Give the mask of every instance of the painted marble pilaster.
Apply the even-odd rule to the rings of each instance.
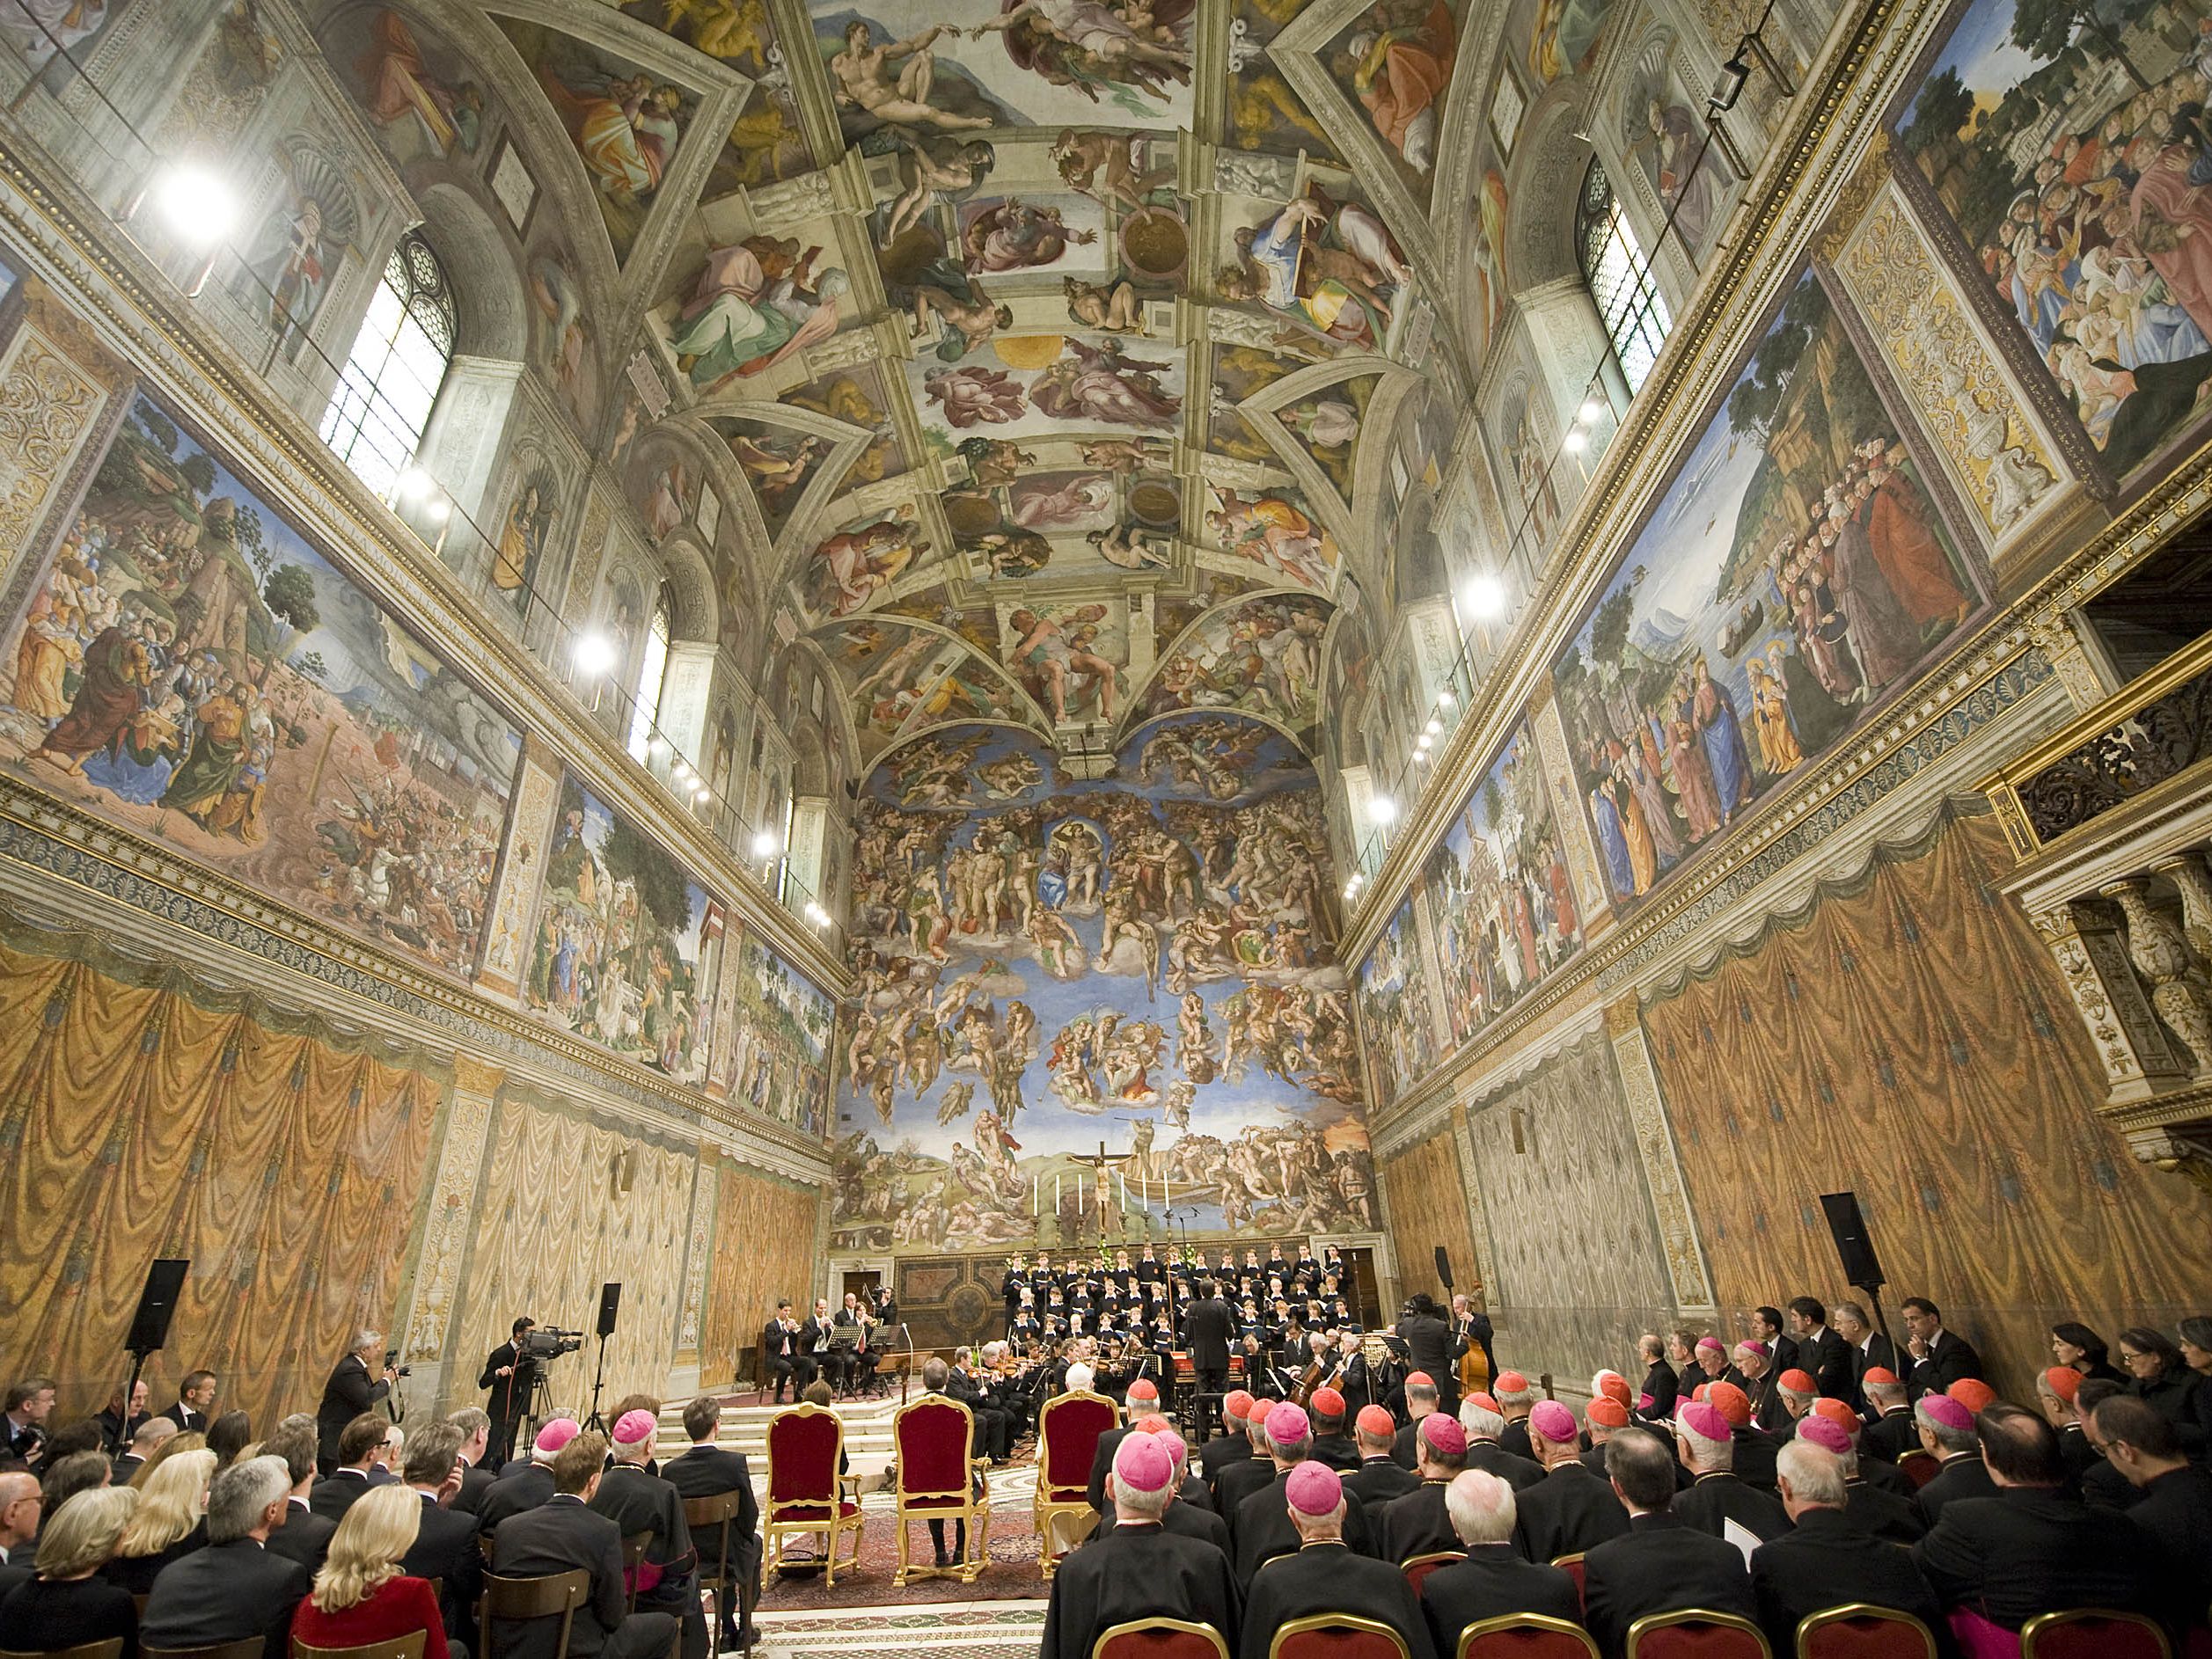
[[[701,1314],[711,1262],[711,1250],[717,1184],[711,1148],[702,1146],[694,1183],[684,1269],[682,1297],[673,1364],[679,1372],[688,1366],[694,1385],[699,1369]]]
[[[1659,1232],[1662,1253],[1680,1312],[1710,1311],[1716,1306],[1710,1273],[1688,1202],[1678,1151],[1635,998],[1630,997],[1607,1008],[1606,1024]]]
[[[508,844],[493,903],[484,964],[476,982],[480,990],[509,999],[518,997],[532,908],[539,888],[542,865],[559,788],[560,767],[550,761],[542,742],[533,738],[528,744],[509,817]]]
[[[1613,915],[1570,756],[1571,753],[1556,700],[1547,680],[1528,709],[1527,726],[1534,737],[1583,925],[1585,945],[1613,925]]]
[[[0,354],[0,588],[4,588],[34,540],[34,533],[92,438],[105,428],[100,416],[110,407],[121,370],[76,322],[45,298],[40,284],[27,283],[34,290],[26,301],[26,318]]]
[[[414,1381],[421,1397],[444,1400],[451,1389],[458,1293],[473,1224],[494,1096],[505,1079],[502,1070],[457,1054],[454,1086],[446,1114],[436,1176],[429,1191],[421,1251],[413,1276],[410,1305],[399,1326],[402,1363],[429,1371]]]

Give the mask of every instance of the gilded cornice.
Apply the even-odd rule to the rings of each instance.
[[[662,843],[736,915],[835,998],[850,990],[845,966],[822,940],[764,893],[742,860],[675,801],[518,639],[492,622],[475,597],[330,451],[302,416],[273,402],[255,372],[181,303],[173,288],[48,157],[11,126],[0,129],[0,228],[109,346],[128,358],[143,378],[180,403],[270,497],[341,559],[383,605],[429,641],[510,717],[590,779],[592,789]]]

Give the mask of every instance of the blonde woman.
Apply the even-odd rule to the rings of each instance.
[[[373,1488],[348,1509],[333,1536],[324,1566],[316,1573],[311,1594],[299,1604],[291,1628],[294,1642],[315,1648],[353,1648],[388,1642],[416,1632],[424,1633],[423,1659],[448,1659],[448,1646],[437,1599],[428,1579],[401,1574],[399,1563],[416,1541],[424,1502],[412,1488],[396,1484]]]
[[[137,1617],[131,1596],[100,1575],[141,1498],[128,1487],[99,1487],[73,1495],[48,1519],[39,1536],[36,1576],[0,1598],[0,1626],[11,1648],[45,1653],[121,1637],[123,1659],[134,1659],[137,1639]]]
[[[205,1515],[207,1494],[217,1467],[217,1453],[204,1448],[165,1458],[145,1473],[138,1503],[104,1573],[107,1579],[135,1596],[150,1594],[155,1578],[169,1563],[208,1545]]]

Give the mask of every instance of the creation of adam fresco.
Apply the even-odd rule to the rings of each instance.
[[[1334,954],[1333,885],[1317,780],[1305,756],[1273,729],[1233,715],[1198,712],[1139,728],[1120,749],[1111,775],[1089,784],[1063,777],[1044,745],[1006,727],[946,727],[891,752],[873,776],[861,809],[851,947],[858,1005],[845,1043],[834,1153],[839,1246],[974,1248],[1166,1236],[1169,1208],[1194,1235],[1370,1228],[1378,1224],[1349,989]]]

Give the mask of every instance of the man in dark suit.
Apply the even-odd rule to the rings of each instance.
[[[1224,1465],[1216,1478],[1215,1509],[1227,1524],[1234,1538],[1238,1511],[1245,1499],[1271,1483],[1278,1473],[1265,1431],[1266,1416],[1281,1402],[1256,1401],[1246,1429],[1250,1457]]]
[[[1146,1429],[1168,1452],[1176,1470],[1173,1495],[1160,1520],[1165,1531],[1208,1541],[1222,1551],[1226,1560],[1232,1554],[1233,1547],[1226,1520],[1210,1508],[1211,1500],[1202,1480],[1187,1473],[1187,1448],[1179,1433],[1160,1417],[1146,1419]],[[1094,1541],[1116,1526],[1113,1516],[1105,1515],[1088,1537]]]
[[[206,1518],[209,1544],[168,1564],[156,1579],[140,1624],[140,1640],[150,1646],[171,1648],[207,1647],[258,1637],[263,1640],[265,1659],[286,1659],[293,1611],[311,1586],[311,1574],[297,1562],[266,1550],[267,1539],[288,1520],[291,1481],[283,1458],[260,1455],[219,1472],[210,1487]]]
[[[2171,1420],[2144,1399],[2120,1395],[2100,1402],[2091,1412],[2088,1430],[2107,1465],[2118,1470],[2141,1496],[2126,1512],[2127,1521],[2140,1530],[2160,1566],[2157,1580],[2172,1597],[2167,1621],[2179,1631],[2205,1622],[2204,1586],[2212,1583],[2212,1475],[2187,1463]]]
[[[1908,1452],[1922,1449],[1920,1436],[1902,1379],[1887,1367],[1871,1367],[1861,1373],[1861,1387],[1871,1418],[1860,1437],[1861,1451],[1896,1465]]]
[[[1671,1418],[1674,1414],[1680,1391],[1680,1378],[1666,1356],[1666,1344],[1659,1334],[1646,1332],[1639,1339],[1639,1355],[1646,1369],[1637,1407],[1645,1417],[1656,1420]]]
[[[1591,1547],[1585,1560],[1584,1598],[1587,1626],[1607,1659],[1623,1655],[1628,1630],[1636,1620],[1650,1614],[1693,1608],[1755,1618],[1756,1606],[1743,1556],[1735,1546],[1689,1526],[1669,1511],[1674,1495],[1673,1459],[1660,1436],[1648,1429],[1630,1429],[1615,1435],[1607,1446],[1611,1487],[1630,1517],[1628,1532]]]
[[[558,1455],[580,1431],[575,1418],[564,1414],[550,1419],[541,1426],[527,1457],[510,1460],[483,1499],[477,1516],[480,1531],[492,1534],[507,1518],[540,1506],[554,1495],[553,1465]]]
[[[1790,1523],[1780,1500],[1739,1480],[1732,1473],[1735,1445],[1733,1432],[1718,1409],[1700,1401],[1681,1406],[1677,1414],[1677,1450],[1682,1465],[1691,1473],[1691,1485],[1679,1495],[1670,1508],[1684,1524],[1717,1538],[1725,1537],[1725,1524],[1732,1520],[1763,1542],[1787,1531]]]
[[[1145,1618],[1172,1618],[1212,1626],[1233,1648],[1237,1637],[1237,1590],[1223,1553],[1212,1543],[1169,1531],[1161,1524],[1176,1486],[1173,1458],[1157,1436],[1139,1433],[1124,1439],[1108,1479],[1114,1524],[1063,1560],[1053,1579],[1040,1651],[1043,1659],[1088,1659],[1098,1635],[1117,1624]]]
[[[1764,1345],[1770,1376],[1797,1366],[1796,1345],[1785,1330],[1782,1309],[1763,1305],[1751,1311],[1751,1341]]]
[[[480,1373],[477,1387],[487,1391],[486,1412],[490,1426],[487,1454],[481,1460],[495,1472],[512,1457],[516,1434],[529,1409],[532,1365],[523,1350],[524,1338],[535,1326],[534,1319],[520,1315],[512,1323],[510,1339],[490,1351]]]
[[[1422,1477],[1412,1469],[1400,1465],[1393,1452],[1398,1431],[1390,1412],[1378,1405],[1370,1405],[1360,1409],[1354,1425],[1355,1441],[1361,1458],[1359,1467],[1345,1476],[1344,1486],[1364,1509],[1373,1510],[1420,1487]]]
[[[460,1436],[458,1458],[462,1469],[462,1484],[450,1506],[455,1511],[473,1516],[480,1512],[484,1497],[494,1482],[496,1473],[487,1465],[493,1423],[487,1411],[472,1406],[452,1412],[445,1420]]]
[[[1578,1451],[1578,1431],[1573,1414],[1558,1401],[1537,1401],[1528,1418],[1530,1438],[1546,1471],[1543,1480],[1517,1492],[1518,1539],[1525,1555],[1532,1560],[1551,1561],[1564,1555],[1587,1552],[1599,1544],[1628,1532],[1630,1517],[1614,1487],[1579,1462]]]
[[[1810,1436],[1784,1445],[1777,1459],[1777,1481],[1792,1529],[1761,1546],[1751,1557],[1750,1572],[1761,1621],[1776,1654],[1794,1654],[1798,1626],[1811,1613],[1842,1604],[1862,1604],[1908,1613],[1935,1631],[1943,1629],[1943,1614],[1928,1583],[1906,1549],[1870,1535],[1851,1522],[1845,1512],[1846,1485],[1841,1460]],[[1840,1428],[1823,1421],[1818,1425],[1841,1435]]]
[[[218,1394],[217,1378],[215,1373],[203,1370],[196,1370],[186,1374],[179,1384],[178,1399],[162,1414],[176,1423],[180,1431],[205,1433]]]
[[[149,1416],[140,1424],[122,1454],[114,1460],[112,1484],[119,1486],[128,1485],[138,1469],[144,1465],[167,1439],[180,1432],[172,1420],[165,1416]]]
[[[353,1344],[328,1378],[317,1413],[320,1451],[326,1474],[338,1467],[338,1441],[348,1424],[386,1400],[398,1373],[389,1365],[381,1366],[381,1377],[374,1373],[384,1343],[383,1333],[365,1328],[356,1333]]]
[[[1216,1513],[1226,1513],[1220,1501],[1220,1475],[1229,1465],[1249,1461],[1253,1454],[1247,1426],[1258,1403],[1249,1391],[1241,1389],[1230,1392],[1223,1400],[1221,1409],[1223,1434],[1206,1441],[1199,1450],[1199,1473],[1213,1493]]]
[[[1986,1408],[1974,1421],[1984,1462],[1998,1492],[1993,1497],[1960,1499],[1944,1505],[1928,1537],[1912,1553],[1945,1609],[1960,1608],[2014,1632],[2040,1613],[2083,1607],[2101,1607],[2156,1614],[2160,1609],[2156,1560],[2138,1531],[2086,1505],[2064,1487],[2064,1470],[2055,1432],[2040,1416],[2001,1401]]]
[[[614,1522],[625,1538],[647,1535],[644,1556],[635,1569],[635,1607],[668,1611],[681,1620],[683,1659],[706,1659],[708,1638],[695,1586],[696,1553],[676,1487],[648,1467],[657,1429],[657,1418],[652,1411],[634,1408],[621,1414],[613,1425],[612,1463],[589,1507]]]
[[[1515,1495],[1508,1483],[1483,1471],[1467,1470],[1455,1476],[1446,1490],[1446,1508],[1468,1560],[1438,1568],[1425,1578],[1419,1594],[1438,1654],[1455,1655],[1461,1633],[1471,1624],[1511,1614],[1534,1613],[1579,1625],[1582,1617],[1579,1594],[1571,1578],[1561,1568],[1525,1560],[1513,1544],[1517,1517]]]
[[[42,1521],[42,1495],[38,1480],[25,1471],[0,1471],[0,1565],[29,1572],[35,1553],[35,1539]]]
[[[449,1640],[465,1642],[475,1627],[475,1605],[480,1593],[482,1565],[476,1517],[450,1507],[460,1490],[462,1470],[458,1457],[460,1432],[448,1422],[435,1422],[419,1429],[406,1445],[403,1467],[404,1481],[422,1501],[417,1538],[401,1560],[402,1573],[442,1582],[442,1607]]]
[[[1849,1348],[1854,1391],[1846,1401],[1863,1414],[1871,1409],[1863,1392],[1864,1380],[1869,1370],[1882,1369],[1894,1372],[1897,1364],[1894,1348],[1888,1336],[1873,1328],[1864,1306],[1854,1300],[1836,1303],[1830,1314],[1831,1326]]]
[[[1090,1505],[1103,1516],[1109,1512],[1109,1502],[1104,1484],[1119,1446],[1140,1419],[1158,1414],[1161,1406],[1158,1387],[1148,1378],[1139,1378],[1130,1383],[1123,1401],[1124,1415],[1121,1424],[1101,1434],[1095,1445],[1088,1487]]]
[[[792,1314],[792,1305],[788,1298],[780,1298],[776,1305],[775,1312],[764,1326],[760,1342],[760,1380],[765,1384],[773,1378],[773,1401],[781,1405],[786,1378],[791,1379],[794,1400],[813,1378],[815,1367],[805,1353],[801,1326]]]
[[[1447,1487],[1466,1466],[1466,1436],[1456,1418],[1438,1411],[1422,1420],[1417,1439],[1418,1486],[1411,1492],[1391,1501],[1376,1518],[1376,1532],[1381,1560],[1400,1565],[1417,1556],[1457,1549],[1459,1541],[1446,1508]]]
[[[142,1425],[150,1420],[149,1387],[143,1377],[131,1384],[128,1400],[126,1405],[120,1392],[96,1416],[106,1446],[112,1453],[125,1451]]]
[[[1923,1449],[1939,1458],[1938,1473],[1916,1492],[1914,1502],[1923,1523],[1932,1530],[1943,1508],[1954,1500],[1994,1496],[1997,1487],[1985,1465],[1974,1418],[1962,1404],[1944,1394],[1924,1394],[1913,1408]]]
[[[1458,1403],[1458,1358],[1467,1351],[1468,1340],[1446,1320],[1432,1297],[1424,1292],[1410,1297],[1397,1326],[1397,1334],[1405,1342],[1412,1371],[1427,1374],[1438,1390],[1440,1410],[1455,1415]]]
[[[691,1449],[663,1465],[662,1476],[685,1501],[738,1494],[738,1508],[728,1524],[728,1582],[717,1593],[721,1649],[753,1645],[759,1638],[749,1625],[740,1631],[740,1582],[750,1589],[743,1604],[757,1606],[760,1588],[761,1548],[758,1506],[744,1454],[717,1445],[721,1405],[713,1396],[699,1396],[685,1405],[683,1420]],[[724,1524],[695,1528],[691,1535],[702,1575],[713,1574],[722,1561]]]
[[[1796,1367],[1813,1376],[1820,1397],[1842,1400],[1850,1398],[1856,1385],[1851,1349],[1827,1323],[1827,1313],[1819,1299],[1800,1296],[1791,1302],[1785,1314],[1796,1348]]]
[[[1220,1297],[1218,1283],[1210,1276],[1200,1282],[1198,1298],[1187,1310],[1183,1334],[1185,1346],[1191,1356],[1199,1392],[1218,1392],[1225,1386],[1234,1327],[1228,1306]]]
[[[622,1532],[617,1523],[587,1507],[598,1491],[609,1443],[597,1433],[574,1435],[553,1458],[554,1493],[545,1503],[505,1518],[494,1537],[491,1571],[500,1578],[537,1577],[582,1569],[590,1574],[590,1590],[574,1614],[568,1650],[570,1659],[663,1659],[678,1633],[677,1619],[665,1611],[626,1613]],[[494,1646],[505,1659],[552,1659],[560,1630],[559,1619],[539,1619],[512,1625],[494,1634]]]
[[[1288,1621],[1323,1613],[1347,1613],[1379,1621],[1396,1633],[1411,1659],[1435,1659],[1428,1623],[1403,1574],[1393,1564],[1355,1553],[1345,1541],[1344,1526],[1353,1509],[1337,1472],[1308,1458],[1290,1471],[1280,1495],[1299,1541],[1296,1549],[1268,1560],[1252,1579],[1244,1611],[1240,1659],[1266,1659],[1275,1633]]]
[[[845,1385],[846,1359],[835,1343],[835,1323],[831,1317],[826,1297],[816,1300],[812,1312],[802,1327],[801,1337],[805,1354],[815,1374],[825,1376],[834,1392]]]
[[[1915,1401],[1927,1392],[1941,1393],[1961,1378],[1982,1378],[1982,1365],[1977,1352],[1965,1341],[1942,1326],[1939,1309],[1924,1297],[1907,1297],[1901,1306],[1908,1334],[1906,1356],[1910,1367],[1903,1374],[1910,1400]]]
[[[327,1476],[317,1483],[309,1496],[311,1509],[337,1524],[357,1499],[370,1488],[377,1455],[385,1442],[390,1425],[380,1414],[364,1413],[344,1425],[335,1443],[336,1465]]]
[[[322,1568],[337,1523],[312,1510],[309,1495],[317,1478],[318,1448],[315,1435],[304,1422],[282,1425],[262,1444],[263,1454],[282,1458],[291,1480],[285,1523],[269,1535],[267,1546],[271,1553],[299,1563],[311,1575]]]
[[[1463,1399],[1459,1417],[1469,1437],[1467,1466],[1491,1473],[1504,1480],[1518,1493],[1542,1480],[1545,1473],[1541,1465],[1506,1451],[1499,1440],[1506,1425],[1492,1396],[1482,1392]]]

